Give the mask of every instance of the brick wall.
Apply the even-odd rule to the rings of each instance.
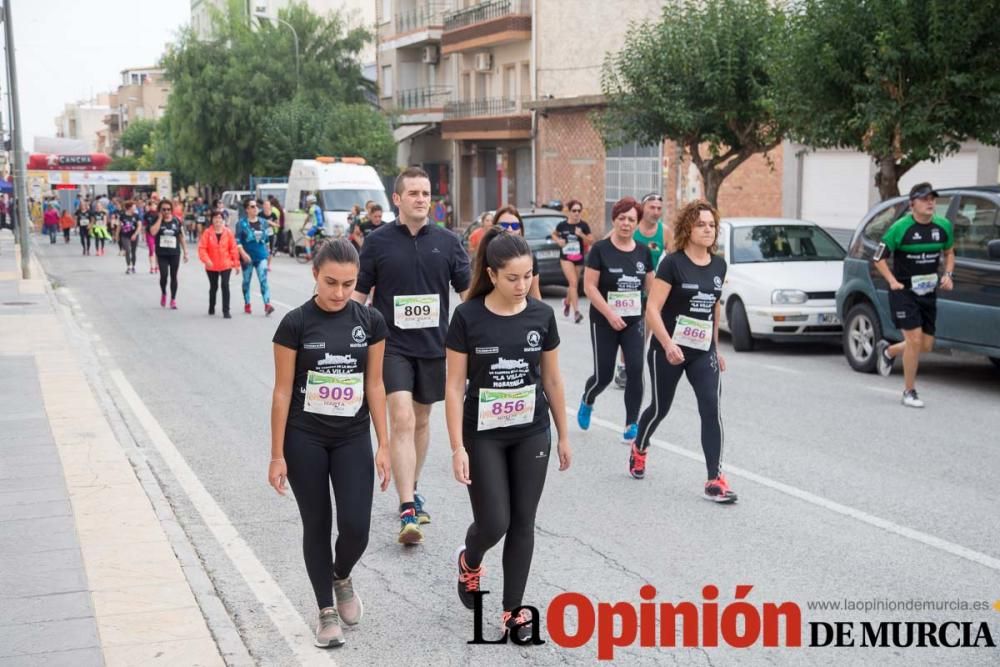
[[[536,191],[538,201],[579,199],[584,205],[583,217],[600,237],[605,231],[604,208],[605,149],[599,134],[589,120],[590,109],[550,110],[545,118],[539,113],[536,146]]]

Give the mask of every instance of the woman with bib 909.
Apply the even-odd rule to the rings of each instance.
[[[731,503],[737,500],[721,471],[723,436],[720,408],[721,385],[720,373],[725,371],[725,361],[718,353],[720,298],[727,268],[725,261],[716,254],[719,216],[714,207],[703,199],[686,204],[677,214],[673,226],[675,251],[664,256],[657,268],[646,310],[646,323],[652,334],[648,358],[653,389],[652,400],[639,419],[637,439],[632,447],[629,463],[630,474],[637,479],[644,479],[646,454],[653,432],[669,411],[682,374],[686,374],[696,396],[701,422],[701,437],[708,475],[703,497],[718,503]]]
[[[558,364],[559,337],[554,313],[549,305],[528,296],[532,280],[532,254],[525,239],[496,226],[486,231],[477,252],[472,282],[467,300],[456,308],[446,337],[447,357],[446,413],[455,479],[468,486],[474,521],[467,530],[464,546],[457,551],[459,599],[471,610],[485,569],[482,564],[485,553],[505,537],[503,557],[504,582],[502,623],[505,634],[512,631],[522,638],[529,634],[531,617],[523,610],[515,616],[511,613],[521,606],[533,552],[534,520],[546,477],[551,442],[549,410],[557,426],[560,470],[568,469],[571,457],[562,380]]]
[[[320,609],[315,642],[318,647],[342,646],[344,638],[340,622],[354,626],[362,619],[363,607],[349,575],[368,544],[372,503],[374,468],[378,470],[383,492],[391,481],[382,364],[388,328],[380,312],[351,300],[360,264],[355,250],[347,239],[335,239],[319,247],[313,259],[313,274],[316,281],[316,296],[284,316],[274,335],[275,377],[271,417],[271,459],[268,478],[277,493],[284,495],[286,478],[291,484],[303,523],[303,550],[307,572]],[[337,508],[336,559],[329,546],[332,526],[331,483]],[[370,424],[374,423],[379,448],[372,459]]]

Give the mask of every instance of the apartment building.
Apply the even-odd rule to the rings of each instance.
[[[99,134],[100,152],[112,152],[116,147],[121,135],[131,122],[138,119],[158,120],[165,112],[171,87],[164,75],[164,70],[156,67],[138,67],[121,70],[121,83],[116,91],[109,95],[109,111],[104,118],[104,128]]]
[[[449,196],[457,221],[467,221],[505,201],[527,207],[533,198],[532,115],[523,103],[532,97],[532,0],[448,1],[379,0],[379,80],[382,106],[397,115],[398,164],[419,164],[429,171],[435,196]]]
[[[66,104],[62,113],[55,118],[56,131],[55,136],[59,138],[74,139],[84,142],[89,152],[100,152],[99,134],[104,128],[104,119],[111,110],[110,104],[111,100],[109,94],[100,94],[95,99]]]

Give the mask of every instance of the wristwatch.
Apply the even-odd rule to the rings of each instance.
[[[950,279],[953,278],[953,272],[951,271],[946,271],[943,275],[943,277],[946,277]]]

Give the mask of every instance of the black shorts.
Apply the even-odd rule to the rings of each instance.
[[[889,305],[894,325],[902,331],[920,329],[926,334],[933,336],[936,331],[936,293],[924,295],[918,295],[907,288],[900,290],[889,290]]]
[[[384,356],[383,367],[383,378],[386,394],[402,391],[412,392],[414,401],[423,404],[432,404],[444,400],[446,372],[445,358],[430,359],[410,357],[394,352],[387,351]]]

